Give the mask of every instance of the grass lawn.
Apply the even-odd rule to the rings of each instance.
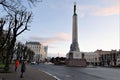
[[[4,71],[5,64],[4,66],[4,64],[0,64],[0,73],[11,73],[11,71]]]
[[[0,64],[0,69],[4,69],[5,64],[4,66],[4,64]]]

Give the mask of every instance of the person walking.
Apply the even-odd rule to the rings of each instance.
[[[19,65],[19,61],[18,58],[15,62],[15,72],[16,72]]]
[[[23,78],[23,74],[26,70],[26,68],[25,61],[23,61],[21,65],[21,73],[20,77]]]

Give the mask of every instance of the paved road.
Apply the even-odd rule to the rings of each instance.
[[[71,67],[62,66],[58,66],[51,64],[40,64],[38,65],[32,65],[32,67],[34,67],[46,72],[47,72],[53,75],[54,76],[58,77],[60,80],[120,80],[120,69],[116,68],[118,69],[112,68],[103,68],[99,67],[93,68],[85,68]]]

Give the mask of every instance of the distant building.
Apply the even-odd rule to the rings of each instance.
[[[95,65],[96,65],[96,64],[98,61],[97,54],[96,54],[93,52],[83,52],[88,65],[90,64]]]
[[[35,55],[34,56],[34,60],[40,62],[41,61],[45,61],[45,60],[47,56],[47,52],[43,45],[38,42],[26,42],[26,46],[32,50],[34,51]]]
[[[120,67],[120,51],[115,50],[107,51],[99,50],[97,50],[93,52],[82,52],[85,54],[85,58],[88,64],[90,64],[102,66],[118,66],[119,65]]]
[[[98,51],[94,51],[98,54],[99,54],[99,62],[101,63],[98,63],[102,66],[117,66],[117,60],[119,59],[119,55],[120,55],[118,51],[116,50],[106,51],[100,50],[96,50]]]
[[[97,64],[99,64],[101,66],[107,64],[108,57],[110,56],[111,51],[105,51],[101,50],[97,50],[93,53],[97,54],[97,61],[98,59]]]
[[[45,53],[46,59],[47,59],[48,47],[49,46],[44,46]]]
[[[40,59],[41,61],[45,61],[46,58],[47,60],[47,49],[45,47],[47,46],[43,46],[41,43],[40,46],[40,52],[41,58]]]

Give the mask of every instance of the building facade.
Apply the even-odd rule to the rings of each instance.
[[[34,60],[38,62],[45,61],[45,60],[47,56],[47,52],[44,47],[43,45],[38,42],[26,42],[26,46],[32,50],[34,51],[35,55],[34,56]]]
[[[119,55],[119,51],[115,50],[108,51],[98,50],[94,52],[98,53],[96,54],[99,54],[99,65],[102,66],[119,66],[116,64],[118,64],[117,60],[118,60],[120,53]]]
[[[88,64],[92,64],[98,66],[120,66],[120,49],[119,51],[115,50],[107,51],[101,50],[97,50],[93,52],[83,52],[85,55],[85,59],[86,59]]]
[[[96,53],[92,52],[83,52],[85,56],[86,62],[87,60],[87,65],[97,65],[98,59],[98,55]]]

